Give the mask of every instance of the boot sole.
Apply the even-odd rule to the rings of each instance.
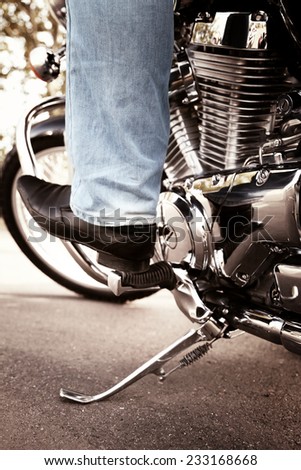
[[[131,260],[118,257],[110,253],[104,251],[97,247],[95,243],[82,238],[79,232],[71,232],[67,226],[62,222],[58,221],[54,222],[48,219],[46,219],[38,213],[33,214],[34,211],[31,207],[30,212],[33,218],[39,226],[51,235],[63,240],[84,245],[98,252],[97,262],[111,269],[126,272],[140,273],[149,270],[150,259],[138,260]]]

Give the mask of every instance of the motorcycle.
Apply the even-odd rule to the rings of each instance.
[[[98,264],[89,250],[77,244],[56,240],[47,240],[47,255],[38,252],[47,235],[40,241],[41,234],[21,209],[22,205],[16,191],[15,182],[21,172],[60,182],[58,176],[70,177],[64,147],[64,97],[51,97],[39,103],[24,116],[18,127],[14,155],[8,157],[4,171],[7,204],[5,219],[10,230],[25,253],[41,269],[59,282],[80,293],[102,297],[113,293],[116,298],[126,299],[149,295],[161,288],[170,289],[178,307],[192,322],[193,328],[112,388],[94,396],[61,388],[60,396],[83,404],[106,399],[150,373],[155,373],[162,382],[172,373],[195,362],[209,352],[216,340],[235,337],[237,333],[245,332],[281,346],[294,353],[301,354],[301,235],[300,212],[301,157],[301,20],[293,0],[252,0],[244,2],[243,10],[237,0],[174,0],[175,38],[174,56],[170,77],[170,137],[162,181],[162,190],[158,206],[158,224],[155,254],[149,272],[136,274],[115,272]],[[42,61],[34,55],[33,64],[37,74],[45,80],[52,80],[58,75],[65,46],[58,53],[48,52]],[[49,0],[49,6],[60,23],[66,27],[66,11],[64,0]],[[74,268],[67,275],[63,270],[69,262],[85,273],[86,281],[76,278]],[[48,251],[51,243],[59,246],[68,262],[61,263],[62,257]],[[180,354],[184,354],[175,367],[165,370],[163,366]]]

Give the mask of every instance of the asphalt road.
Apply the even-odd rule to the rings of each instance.
[[[162,385],[154,375],[146,377],[107,401],[84,405],[69,402],[58,397],[61,386],[89,393],[97,393],[112,385],[184,333],[191,327],[190,323],[176,307],[170,293],[162,291],[149,298],[129,302],[123,305],[84,299],[59,286],[39,272],[18,249],[1,223],[0,238],[0,307],[1,329],[0,337],[2,370],[1,387],[2,408],[1,413],[1,449],[56,449],[60,450],[163,449],[301,449],[301,357],[293,354],[281,347],[244,334],[232,340],[219,340],[206,356],[195,364],[172,375]]]

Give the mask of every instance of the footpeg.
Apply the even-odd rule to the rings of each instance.
[[[176,277],[171,266],[167,263],[162,261],[151,265],[147,271],[140,273],[120,273],[121,279],[121,284],[124,286],[129,286],[135,288],[148,288],[157,286],[171,290],[175,287],[176,283]]]
[[[115,272],[111,272],[108,277],[108,286],[117,297],[129,289],[145,289],[155,287],[165,288],[171,290],[175,288],[177,280],[172,268],[168,263],[163,261],[151,265],[147,271],[139,273]]]

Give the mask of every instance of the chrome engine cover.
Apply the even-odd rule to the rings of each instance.
[[[208,205],[206,200],[204,200],[204,206],[200,203],[196,205],[191,203],[186,197],[175,192],[168,191],[161,194],[158,206],[158,229],[159,235],[156,246],[156,251],[159,258],[175,265],[188,265],[192,268],[200,269],[202,271],[206,270],[210,262],[212,250],[212,246],[209,221],[209,217],[204,207]]]
[[[297,313],[301,313],[301,266],[289,265],[284,264],[280,264],[275,266],[274,273],[278,297],[278,301],[283,308],[287,310],[296,312]]]
[[[168,191],[161,194],[158,210],[158,221],[159,235],[157,243],[157,253],[158,257],[174,265],[199,270],[198,280],[210,279],[209,286],[214,278],[215,285],[249,289],[250,295],[265,304],[301,314],[301,236],[299,195],[301,182],[301,169],[278,168],[269,170],[261,169],[197,179],[177,187],[177,192]],[[291,257],[297,257],[299,261],[293,265],[290,261]]]
[[[195,199],[206,197],[212,206],[212,213],[214,214],[213,206],[219,217],[215,219],[220,235],[220,239],[215,234],[213,238],[214,242],[216,268],[220,275],[231,280],[236,285],[242,287],[249,285],[259,278],[265,271],[273,266],[276,260],[288,257],[293,251],[301,249],[300,210],[299,196],[301,177],[301,170],[290,169],[266,170],[252,170],[223,177],[211,187],[209,192],[210,181],[205,179],[195,180],[192,191]]]

